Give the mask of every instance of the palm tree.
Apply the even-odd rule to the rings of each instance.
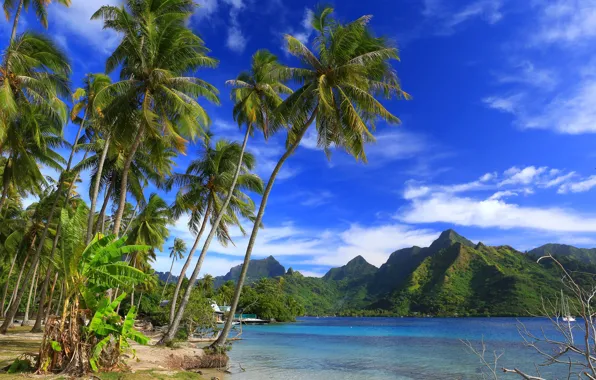
[[[168,342],[174,337],[195,284],[210,243],[216,234],[221,242],[230,240],[227,225],[234,224],[244,231],[238,218],[238,214],[249,220],[253,219],[254,205],[250,197],[242,191],[262,192],[262,180],[250,171],[254,170],[255,160],[252,154],[244,153],[245,143],[242,147],[238,144],[221,140],[216,143],[215,149],[206,149],[205,157],[190,164],[187,170],[187,174],[174,176],[171,181],[181,187],[182,194],[178,194],[177,199],[181,209],[194,210],[186,205],[196,204],[192,199],[198,199],[204,204],[204,195],[208,195],[206,200],[207,208],[202,226],[180,275],[174,295],[172,299],[170,313],[171,317],[169,331],[160,339],[162,344]],[[212,229],[206,240],[177,312],[175,308],[179,289],[186,270],[198,245],[202,231],[206,223],[208,214],[211,215]],[[191,222],[196,218],[191,217]]]
[[[16,12],[14,18],[10,42],[12,43],[15,39],[17,27],[22,9],[28,10],[31,5],[34,8],[36,15],[43,27],[47,29],[48,25],[47,16],[47,11],[46,7],[52,2],[48,0],[17,0],[18,4],[17,6],[15,0],[4,0],[3,7],[7,21],[9,21],[11,12],[13,11],[16,4]],[[57,2],[68,7],[72,2],[69,0],[57,0]]]
[[[158,194],[152,193],[145,207],[139,213],[137,217],[133,219],[131,228],[127,240],[128,245],[145,245],[149,246],[153,249],[162,249],[164,243],[169,236],[169,232],[167,226],[173,222],[171,210],[166,202]]]
[[[170,247],[170,258],[172,258],[172,262],[171,265],[166,282],[165,282],[163,290],[161,295],[160,300],[163,299],[169,280],[171,276],[174,263],[176,260],[180,259],[180,260],[184,258],[184,255],[187,249],[186,244],[181,238],[175,238],[172,247]]]
[[[43,164],[58,171],[62,169],[61,164],[65,163],[60,154],[52,149],[62,146],[62,125],[54,122],[43,113],[39,107],[22,104],[20,116],[12,120],[5,132],[4,145],[4,152],[7,156],[2,175],[2,194],[0,198],[0,211],[2,210],[10,191],[13,190],[21,194],[40,194],[47,183],[38,163]]]
[[[266,50],[259,50],[253,55],[251,71],[241,73],[237,79],[228,81],[227,84],[233,87],[231,95],[236,104],[233,111],[234,117],[240,126],[246,125],[246,131],[234,174],[234,177],[230,184],[227,197],[222,208],[225,213],[229,204],[241,170],[243,158],[249,137],[252,133],[252,127],[262,129],[266,139],[273,131],[269,127],[269,122],[275,110],[282,102],[280,93],[290,94],[291,90],[278,80],[278,72],[281,68],[275,55]],[[205,255],[224,215],[223,211],[214,221],[211,231],[206,240],[202,249],[201,258]],[[174,311],[181,279],[180,278],[172,302],[170,321],[175,320]],[[199,234],[183,270],[182,279],[190,263],[190,259],[200,238]],[[194,272],[198,275],[203,261],[199,259]],[[178,313],[181,320],[184,310],[182,304]],[[173,337],[174,332],[169,334]]]
[[[70,92],[68,82],[70,67],[65,54],[47,37],[33,33],[27,32],[20,35],[4,52],[0,72],[0,152],[3,152],[4,144],[1,140],[9,124],[21,114],[22,103],[28,103],[34,105],[56,123],[65,124],[67,117],[67,107],[59,98],[59,96],[68,96]]]
[[[213,293],[214,279],[213,275],[207,274],[203,277],[202,282],[202,287],[204,294],[205,295],[209,295]]]
[[[134,114],[136,119],[136,127],[132,130],[121,131],[126,135],[133,133],[127,156],[123,166],[118,207],[114,220],[113,233],[119,234],[125,202],[129,171],[135,155],[144,138],[148,135],[165,137],[176,143],[176,149],[184,151],[187,138],[194,139],[204,134],[204,130],[210,123],[209,117],[196,98],[204,97],[218,105],[217,89],[203,80],[188,75],[203,67],[216,67],[217,61],[205,55],[208,51],[199,37],[186,27],[185,23],[194,11],[195,5],[192,0],[128,0],[125,7],[104,6],[93,15],[92,19],[103,18],[105,28],[113,29],[125,35],[120,44],[108,59],[105,71],[109,73],[121,66],[120,81],[109,86],[97,96],[98,106],[110,104],[111,112],[119,115]]]
[[[295,152],[308,128],[315,122],[319,145],[328,153],[331,146],[341,147],[357,159],[367,161],[364,149],[365,143],[375,140],[372,131],[378,118],[390,123],[398,123],[399,119],[393,115],[375,98],[379,95],[387,97],[408,97],[401,89],[397,75],[390,64],[390,60],[399,58],[397,49],[386,40],[374,36],[367,26],[370,16],[364,16],[348,24],[343,24],[331,18],[332,8],[323,7],[313,16],[312,25],[317,34],[314,45],[315,53],[293,36],[286,35],[288,51],[303,63],[303,67],[285,70],[285,75],[302,85],[279,106],[280,121],[293,126],[288,132],[287,149],[276,165],[268,181],[248,244],[241,273],[236,288],[230,311],[232,316],[236,311],[260,224],[276,177],[285,161]],[[221,334],[212,346],[224,345],[231,328],[232,318],[228,318]]]
[[[74,93],[73,98],[76,102],[71,112],[71,119],[74,121],[78,119],[78,116],[82,111],[83,115],[80,124],[79,135],[85,124],[88,119],[92,119],[92,121],[95,132],[93,137],[97,140],[100,140],[100,132],[102,125],[102,119],[101,110],[97,109],[94,104],[96,94],[112,83],[111,78],[104,74],[91,74],[84,77],[84,87],[80,88]],[[91,193],[91,204],[88,219],[86,242],[88,244],[91,239],[94,216],[100,184],[98,178],[101,178],[103,167],[109,146],[109,131],[106,132],[107,136],[105,141],[100,141],[103,143],[102,152],[97,168],[98,175],[93,183],[93,189]]]

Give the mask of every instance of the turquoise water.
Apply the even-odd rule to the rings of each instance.
[[[469,352],[459,339],[465,339],[478,343],[484,338],[488,351],[505,352],[498,363],[510,368],[516,367],[536,375],[534,364],[542,359],[530,348],[524,347],[516,327],[517,320],[512,318],[470,318],[450,319],[432,318],[426,319],[406,318],[303,318],[296,323],[261,326],[244,326],[242,341],[235,342],[230,353],[232,375],[228,377],[233,380],[289,379],[326,379],[477,379],[481,378],[479,359]],[[549,321],[541,319],[520,319],[531,331],[550,330]],[[562,373],[555,373],[552,368],[540,368],[542,376],[551,379]]]

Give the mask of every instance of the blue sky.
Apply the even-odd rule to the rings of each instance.
[[[402,61],[395,64],[404,88],[414,99],[387,103],[387,107],[404,121],[401,126],[378,125],[377,142],[368,147],[369,164],[361,164],[339,151],[329,161],[316,146],[316,136],[309,134],[276,183],[254,253],[255,258],[273,255],[283,264],[311,275],[320,275],[360,254],[379,267],[394,250],[413,245],[428,245],[443,229],[454,228],[469,239],[495,245],[507,243],[523,251],[550,241],[596,247],[596,207],[593,202],[596,183],[596,19],[596,0],[515,1],[511,0],[349,0],[336,2],[336,16],[347,21],[368,13],[374,16],[370,26],[378,33],[394,39],[400,47]],[[288,32],[307,42],[314,35],[307,21],[315,2],[274,0],[198,0],[202,6],[189,22],[220,62],[218,69],[201,71],[199,75],[221,89],[222,106],[207,105],[216,137],[240,140],[241,136],[231,117],[231,103],[224,82],[249,66],[251,54],[259,48],[268,48],[289,65],[298,64],[284,50],[282,36]],[[101,30],[101,23],[86,21],[101,4],[117,4],[119,0],[74,0],[70,9],[51,4],[49,33],[70,53],[74,65],[73,86],[79,86],[84,73],[103,71],[105,59],[118,41],[118,36]],[[247,240],[235,232],[235,247],[213,246],[205,264],[205,273],[223,274],[232,266],[241,262]],[[283,135],[266,142],[256,137],[249,146],[259,160],[258,173],[266,178],[283,150]],[[190,246],[193,239],[181,218],[172,229],[172,236],[183,237]],[[159,270],[169,269],[168,253],[161,254],[154,267]],[[189,156],[178,159],[178,172],[196,155],[196,148],[189,148]],[[27,14],[23,27],[40,28],[32,16]],[[2,20],[0,35],[6,41],[9,24]],[[162,194],[170,200],[173,194]]]

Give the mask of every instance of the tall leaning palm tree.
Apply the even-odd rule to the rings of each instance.
[[[291,90],[278,80],[280,68],[277,57],[266,50],[259,50],[252,56],[252,66],[250,71],[241,73],[235,80],[231,80],[226,83],[233,87],[231,96],[235,103],[233,114],[239,126],[246,126],[246,130],[233,179],[229,185],[228,196],[224,202],[221,215],[216,217],[202,250],[200,257],[204,257],[217,230],[230,201],[242,167],[243,158],[249,138],[255,128],[261,129],[266,139],[276,128],[271,129],[269,121],[272,117],[274,111],[282,102],[281,93],[290,94]],[[173,322],[169,333],[164,337],[165,341],[171,340],[179,322]],[[186,303],[182,302],[175,318],[169,318],[172,321],[181,320]],[[193,274],[195,281],[201,268],[202,260],[198,260]],[[175,305],[176,298],[174,298],[171,305]],[[172,306],[171,311],[171,317],[174,310]],[[173,295],[177,297],[177,290]],[[195,246],[198,242],[198,236]]]
[[[99,140],[102,132],[106,132],[102,127],[104,127],[103,123],[102,110],[95,107],[95,97],[99,92],[112,83],[111,78],[103,73],[86,75],[84,82],[84,86],[75,91],[72,99],[76,102],[71,111],[71,118],[73,121],[77,120],[82,112],[82,118],[79,120],[80,126],[77,136],[77,140],[87,121],[91,120],[94,132],[93,135],[96,141]],[[97,179],[93,184],[91,195],[91,202],[90,211],[88,217],[88,223],[86,241],[86,245],[91,241],[94,216],[100,184]],[[97,174],[100,179],[109,146],[109,132],[107,132],[107,137],[102,141],[103,145],[102,153],[98,165]]]
[[[7,21],[9,21],[11,13],[16,9],[16,12],[14,18],[10,42],[12,43],[15,38],[20,15],[23,9],[28,10],[31,5],[33,7],[38,19],[44,28],[48,28],[47,11],[46,7],[51,3],[51,0],[4,0],[3,7]],[[71,2],[70,0],[56,0],[56,2],[65,6],[70,6]]]
[[[228,225],[237,225],[244,234],[238,215],[250,220],[254,218],[254,204],[248,195],[243,192],[249,191],[262,193],[262,180],[250,171],[254,170],[255,160],[253,154],[243,153],[243,148],[238,144],[221,140],[216,143],[215,149],[207,149],[202,159],[194,161],[188,168],[186,174],[174,175],[170,182],[180,186],[176,208],[191,211],[191,223],[197,223],[199,210],[193,207],[199,202],[205,207],[204,218],[194,244],[183,267],[171,302],[170,315],[170,328],[160,342],[164,343],[169,342],[176,332],[191,292],[195,284],[211,240],[215,235],[223,244],[231,240],[228,230]],[[201,239],[201,235],[208,223],[208,218],[211,218],[212,229],[204,245],[179,307],[176,312],[177,298],[184,276]],[[238,161],[241,156],[243,161]],[[237,173],[240,166],[240,174]]]
[[[104,6],[93,15],[93,19],[104,18],[104,27],[123,33],[123,39],[107,61],[105,71],[109,73],[120,67],[120,81],[109,86],[96,97],[99,106],[110,104],[108,113],[119,115],[135,114],[134,127],[129,126],[122,132],[130,138],[128,153],[122,169],[118,207],[114,220],[113,233],[119,234],[126,197],[129,170],[135,155],[146,136],[162,136],[176,143],[178,151],[184,151],[187,139],[193,140],[204,135],[204,130],[210,123],[209,116],[196,99],[202,96],[218,105],[217,88],[192,75],[200,68],[217,66],[217,61],[207,56],[208,50],[201,39],[184,24],[193,13],[196,4],[191,0],[128,0],[123,7]]]
[[[173,270],[173,266],[176,260],[180,260],[184,258],[184,255],[187,249],[186,244],[183,239],[179,238],[175,238],[172,247],[170,247],[170,258],[172,258],[172,261],[170,269],[168,273],[168,276],[164,285],[160,300],[164,298],[163,297]]]
[[[232,316],[236,311],[257,235],[275,179],[284,163],[296,150],[309,127],[314,123],[318,137],[318,145],[329,154],[331,147],[341,147],[358,160],[367,161],[364,149],[366,143],[374,140],[375,122],[380,119],[388,123],[398,123],[399,119],[393,115],[377,100],[376,96],[393,97],[408,97],[401,89],[398,77],[391,65],[391,60],[399,59],[398,50],[385,39],[374,36],[368,26],[371,16],[364,16],[348,24],[343,24],[332,18],[333,8],[322,7],[313,16],[312,25],[317,34],[312,51],[295,37],[286,34],[287,50],[302,62],[302,67],[285,70],[285,74],[302,86],[280,104],[277,120],[292,126],[288,132],[286,150],[275,167],[268,181],[248,244],[241,273],[236,288],[230,311]],[[232,325],[232,318],[228,318],[221,334],[212,346],[224,345]]]

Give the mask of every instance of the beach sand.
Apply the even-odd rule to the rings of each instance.
[[[203,375],[193,372],[188,372],[181,369],[181,365],[186,365],[195,358],[203,355],[202,347],[207,345],[207,343],[196,344],[182,343],[178,347],[174,348],[155,346],[159,336],[155,334],[147,334],[151,339],[150,344],[146,346],[133,343],[132,347],[135,352],[134,358],[130,353],[124,361],[130,368],[130,372],[115,372],[94,374],[95,378],[110,380],[129,379],[135,380],[140,379],[203,379],[210,380],[214,378],[223,380],[227,378],[223,370],[213,369],[200,370]],[[42,337],[42,333],[30,333],[31,326],[17,326],[10,329],[7,335],[0,335],[0,369],[8,366],[20,355],[26,353],[37,354]],[[65,377],[55,375],[47,375],[41,376],[29,374],[18,374],[12,375],[0,373],[0,380],[7,380],[28,378],[51,379],[61,379]],[[88,376],[84,378],[92,378]]]

